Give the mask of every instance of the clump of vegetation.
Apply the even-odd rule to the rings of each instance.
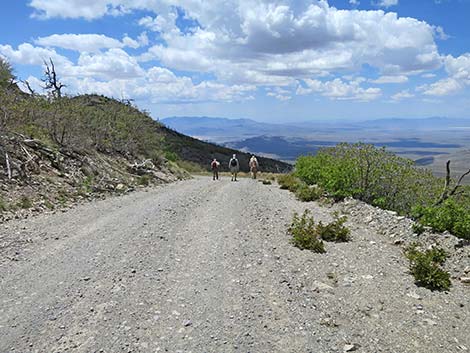
[[[292,223],[288,230],[292,237],[291,241],[293,245],[301,249],[307,249],[317,253],[324,253],[326,252],[323,241],[319,238],[314,220],[310,215],[310,211],[305,210],[301,217],[295,212]]]
[[[437,247],[423,251],[418,250],[417,244],[413,244],[406,250],[405,254],[410,263],[410,269],[418,285],[423,286],[432,290],[447,290],[451,287],[450,274],[442,269],[441,266],[445,261],[447,257],[446,252],[442,249]]]
[[[438,179],[434,177],[430,171],[415,168],[412,161],[398,156],[381,148],[377,148],[372,145],[361,143],[351,144],[343,143],[334,147],[321,149],[315,156],[305,156],[297,159],[295,175],[308,184],[316,184],[323,188],[334,198],[339,199],[350,196],[381,207],[403,213],[409,212],[413,206],[433,201],[439,191],[440,183]]]
[[[264,179],[263,181],[262,179],[262,184],[265,185],[270,185],[273,183],[269,180]]]
[[[286,190],[290,190],[288,191],[294,192],[301,186],[301,182],[298,178],[291,174],[282,174],[284,175],[280,175],[277,177],[277,181],[279,184],[281,189]]]
[[[17,204],[18,207],[24,209],[28,209],[33,207],[33,203],[31,199],[26,196],[22,196],[19,200]]]
[[[175,162],[179,159],[177,154],[171,151],[166,151],[165,154],[165,158],[170,161]]]
[[[191,173],[205,173],[206,171],[203,167],[198,164],[194,162],[182,160],[177,160],[176,163],[176,165],[188,172]]]
[[[50,210],[54,210],[55,208],[54,204],[48,199],[44,199],[44,201],[43,201],[46,208],[48,208]]]
[[[317,185],[323,189],[335,200],[340,200],[346,197],[353,197],[382,208],[392,210],[402,214],[412,216],[423,225],[431,226],[433,230],[440,231],[448,230],[458,237],[470,239],[470,187],[465,187],[460,183],[466,175],[470,174],[470,170],[455,181],[450,178],[450,161],[447,165],[447,174],[444,192],[441,191],[444,180],[436,177],[428,170],[415,167],[411,160],[397,156],[383,148],[377,148],[372,145],[361,143],[351,144],[343,143],[334,147],[321,149],[315,156],[305,156],[298,158],[294,175],[307,185]]]
[[[321,188],[314,186],[310,186],[306,184],[302,184],[296,189],[295,193],[296,197],[300,200],[306,202],[314,201],[320,199],[323,195],[323,191]]]
[[[273,181],[277,180],[276,179],[275,175],[271,173],[267,173],[264,178],[266,180]]]
[[[150,186],[151,176],[147,174],[145,175],[139,176],[137,180],[137,184],[141,186]]]
[[[83,179],[82,184],[82,190],[85,194],[88,193],[92,192],[94,181],[94,180],[93,176],[87,176]]]
[[[65,206],[72,198],[72,196],[70,192],[65,189],[62,188],[57,191],[57,200],[61,206]]]
[[[423,234],[425,231],[424,225],[418,222],[412,224],[412,230],[414,234],[419,235]]]
[[[300,217],[296,212],[294,215],[293,220],[288,230],[292,237],[291,242],[297,247],[301,249],[308,249],[318,253],[322,253],[326,252],[323,241],[342,242],[346,242],[350,240],[350,230],[344,225],[347,220],[345,216],[341,217],[336,213],[335,213],[333,222],[324,225],[321,221],[316,225],[314,219],[310,214],[310,210],[305,210],[303,214]]]
[[[414,215],[418,218],[420,223],[430,226],[435,231],[441,232],[447,230],[459,237],[466,239],[470,239],[470,206],[462,203],[459,203],[453,199],[449,199],[437,206],[427,206],[429,207],[418,206],[414,208]]]
[[[9,210],[8,205],[6,201],[5,201],[1,195],[0,196],[0,212],[4,212]]]
[[[347,220],[347,216],[340,216],[336,212],[334,216],[334,221],[325,225],[320,221],[316,227],[316,231],[319,237],[325,241],[340,242],[346,242],[350,240],[350,229],[344,225]]]

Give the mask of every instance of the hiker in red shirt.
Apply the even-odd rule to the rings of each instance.
[[[213,172],[213,180],[218,180],[218,172],[220,164],[216,159],[215,157],[211,163],[211,168]]]

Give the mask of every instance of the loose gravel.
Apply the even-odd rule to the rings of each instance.
[[[248,179],[231,182],[226,177],[218,181],[200,177],[190,180],[78,206],[66,212],[58,212],[0,225],[0,352],[348,352],[441,353],[470,351],[470,287],[454,277],[450,292],[433,292],[415,285],[398,238],[412,237],[406,234],[381,231],[377,226],[381,219],[368,220],[358,203],[323,206],[316,203],[301,203],[289,192]],[[286,230],[294,212],[300,212],[309,208],[317,221],[331,222],[333,211],[340,210],[349,215],[348,225],[352,231],[352,241],[347,243],[326,243],[327,254],[317,254],[292,247]],[[469,247],[464,245],[458,259],[469,260]]]

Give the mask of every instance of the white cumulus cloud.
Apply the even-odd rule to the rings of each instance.
[[[411,17],[399,17],[395,12],[387,12],[390,7],[398,4],[398,0],[373,0],[373,4],[384,9],[366,10],[337,9],[324,0],[135,0],[31,0],[29,4],[37,17],[44,19],[59,18],[83,18],[91,21],[106,16],[120,16],[135,11],[145,10],[145,16],[135,21],[143,32],[135,39],[124,34],[117,39],[101,35],[57,34],[36,39],[34,48],[58,55],[52,48],[76,50],[80,53],[77,64],[69,64],[68,77],[95,79],[99,81],[128,80],[138,77],[150,82],[150,70],[142,68],[156,65],[172,72],[177,79],[169,84],[169,90],[187,100],[215,98],[217,89],[223,97],[250,97],[254,87],[270,87],[266,94],[282,100],[292,96],[281,89],[288,90],[302,82],[297,90],[298,94],[316,94],[336,99],[372,100],[381,96],[380,87],[366,87],[365,82],[347,79],[348,74],[361,74],[362,67],[372,67],[380,77],[367,82],[378,84],[405,84],[410,75],[429,73],[444,66],[451,67],[450,59],[440,56],[435,40],[447,37],[443,29]],[[211,78],[196,84],[188,77],[173,73],[180,71]],[[130,56],[126,49],[146,47],[137,57]],[[465,80],[450,72],[451,77],[461,86],[466,86]],[[421,87],[421,92],[439,92],[436,86]],[[191,28],[182,29],[179,16],[184,16],[185,22],[191,24]],[[211,92],[206,95],[193,93],[195,88]],[[7,52],[13,56],[12,49],[0,47],[0,53]],[[359,0],[349,0],[350,5],[358,6]],[[450,82],[440,82],[445,85],[450,89]]]
[[[399,101],[405,99],[413,98],[414,96],[414,94],[410,93],[409,90],[404,90],[402,91],[397,93],[391,96],[392,100],[395,101]]]
[[[372,1],[372,4],[376,6],[383,7],[387,8],[391,6],[395,6],[398,5],[398,0],[381,0],[377,1]]]
[[[470,85],[470,53],[466,53],[456,58],[450,55],[445,58],[445,67],[449,77],[430,84],[418,87],[418,90],[423,92],[425,95],[434,96],[443,96],[455,94],[463,90]]]
[[[78,51],[96,52],[102,49],[116,48],[120,48],[124,46],[119,40],[98,34],[55,34],[45,37],[40,37],[34,41],[36,45],[48,47],[56,47]]]
[[[338,78],[334,79],[334,80],[323,82],[319,80],[309,79],[302,80],[306,87],[299,85],[296,92],[297,94],[302,95],[309,94],[313,92],[319,93],[323,96],[336,100],[348,100],[369,101],[374,100],[380,97],[382,93],[381,89],[373,87],[365,88],[361,87],[360,84],[362,80],[346,82]]]
[[[372,80],[371,82],[379,84],[396,83],[396,84],[408,82],[408,77],[403,75],[399,75],[397,76],[382,76],[375,80]]]

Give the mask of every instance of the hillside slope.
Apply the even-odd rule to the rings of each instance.
[[[122,102],[102,96],[86,95],[56,99],[22,93],[14,83],[6,86],[0,86],[0,104],[2,112],[0,116],[0,220],[68,205],[80,200],[103,196],[108,193],[122,193],[139,187],[190,177],[185,168],[204,170],[208,169],[211,159],[217,157],[224,167],[233,153],[237,151],[196,140],[175,132],[155,121],[146,113],[140,111],[127,102]],[[260,158],[261,170],[280,172],[291,168],[288,164],[267,159]],[[246,171],[248,167],[248,154],[239,153],[241,168]]]
[[[182,134],[168,128],[162,126],[161,130],[164,136],[165,143],[168,149],[176,152],[179,157],[184,160],[193,162],[201,166],[206,170],[209,166],[212,158],[217,158],[221,163],[222,171],[228,171],[228,163],[233,154],[237,154],[240,164],[240,171],[249,172],[248,162],[252,154],[202,141]],[[293,166],[287,163],[273,159],[257,156],[261,171],[265,172],[282,173],[289,172]]]

